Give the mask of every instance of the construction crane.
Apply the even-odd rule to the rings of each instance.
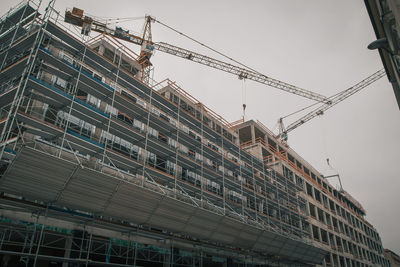
[[[385,69],[381,69],[353,86],[342,91],[328,98],[329,101],[326,103],[321,105],[292,123],[286,127],[284,126],[283,121],[284,117],[280,118],[278,122],[279,124],[279,131],[278,138],[284,141],[287,141],[289,132],[292,131],[315,117],[321,115],[323,115],[325,111],[331,108],[349,97],[365,88],[369,85],[386,75]],[[289,116],[297,112],[287,115]]]
[[[74,7],[71,12],[69,9],[65,13],[65,22],[78,26],[82,28],[81,33],[87,36],[90,31],[94,31],[127,41],[128,42],[141,46],[141,51],[138,60],[142,68],[142,75],[141,79],[144,83],[149,84],[150,72],[151,65],[150,59],[154,50],[160,51],[189,60],[229,73],[236,75],[241,79],[248,79],[294,94],[323,103],[329,103],[329,99],[323,95],[307,90],[298,87],[278,80],[267,76],[247,67],[241,67],[228,63],[176,46],[162,42],[153,42],[151,32],[151,22],[157,22],[171,29],[173,29],[150,16],[146,16],[143,35],[139,36],[132,34],[128,31],[118,27],[114,29],[109,28],[107,24],[94,19],[83,14],[83,10]]]

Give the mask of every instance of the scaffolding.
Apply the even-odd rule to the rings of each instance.
[[[104,226],[100,227],[101,221],[89,221],[76,218],[85,215],[76,213],[76,217],[69,221],[52,219],[51,223],[46,217],[49,213],[61,212],[50,209],[46,210],[43,206],[42,214],[38,212],[29,215],[22,212],[12,215],[3,213],[2,215],[18,217],[18,220],[1,217],[0,239],[0,251],[2,255],[19,256],[12,258],[6,258],[8,264],[14,266],[23,263],[28,266],[32,266],[49,261],[57,262],[66,264],[71,263],[76,263],[82,266],[94,265],[99,266],[201,266],[212,263],[212,257],[222,259],[228,256],[232,258],[231,263],[235,266],[245,266],[246,261],[259,264],[268,264],[268,260],[261,262],[250,255],[245,258],[233,251],[229,253],[219,252],[214,248],[196,245],[186,246],[186,250],[179,249],[181,241],[176,237],[167,234],[155,233],[143,227],[136,229],[127,225],[117,224],[109,225],[109,230],[104,230]],[[74,223],[74,230],[65,228]],[[50,226],[42,223],[50,223],[58,226]],[[213,255],[210,260],[210,252]],[[159,238],[155,241],[155,236]]]
[[[20,255],[20,261],[35,265],[38,260],[53,260],[87,265],[95,262],[120,266],[142,264],[152,259],[153,264],[162,263],[174,266],[202,266],[206,251],[217,258],[219,254],[237,261],[238,267],[249,262],[246,255],[252,256],[249,266],[300,262],[316,264],[321,262],[327,252],[311,243],[308,218],[303,208],[305,204],[294,181],[276,172],[265,163],[242,148],[231,124],[190,96],[180,87],[171,82],[155,91],[136,79],[142,70],[126,59],[130,51],[119,42],[112,54],[100,42],[108,38],[101,36],[84,43],[64,27],[60,13],[53,9],[54,1],[50,1],[43,16],[38,13],[40,2],[29,1],[17,6],[0,20],[1,62],[0,94],[1,168],[0,190],[3,194],[0,202],[4,207],[13,206],[24,214],[2,214],[4,222],[16,215],[16,219],[2,225],[1,255]],[[104,229],[108,223],[116,229],[116,222],[127,226],[122,231],[145,228],[147,237],[152,240],[177,239],[160,250],[137,246],[144,244],[129,238],[114,240],[105,235],[96,236],[88,230],[75,230],[71,224],[62,234],[52,228],[57,222],[50,219],[68,222],[70,216],[79,218],[78,225],[98,223],[92,229]],[[194,242],[199,249],[179,254],[179,249]],[[43,220],[51,220],[50,224],[25,219],[26,214],[34,214]],[[46,254],[49,249],[59,252],[54,258]],[[179,247],[170,247],[175,242]]]
[[[366,262],[365,247],[351,243],[346,247],[338,236],[328,232],[325,237],[332,249],[316,242],[308,208],[304,184],[298,184],[296,173],[336,201],[342,207],[361,219],[353,203],[330,192],[297,161],[300,157],[290,150],[269,142],[273,134],[258,121],[263,137],[253,133],[250,141],[242,141],[239,133],[248,122],[238,121],[231,124],[168,79],[149,87],[140,81],[142,72],[135,53],[118,40],[105,35],[83,37],[64,26],[62,14],[53,9],[54,1],[50,1],[42,14],[38,13],[42,1],[27,1],[18,5],[0,19],[0,189],[1,225],[0,258],[11,265],[37,266],[42,262],[57,262],[63,265],[146,266],[302,266],[322,263],[328,266],[355,266],[361,262]],[[379,252],[380,237],[371,229],[365,229],[372,241],[367,246]],[[369,252],[369,262],[384,264],[381,257]],[[327,229],[339,232],[338,219],[334,225],[327,225]],[[358,233],[351,231],[351,239],[360,244]]]

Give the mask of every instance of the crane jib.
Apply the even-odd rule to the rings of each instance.
[[[73,8],[72,11],[65,11],[65,22],[82,27],[82,34],[88,35],[91,30],[142,46],[141,59],[143,59],[143,53],[145,53],[146,59],[147,61],[142,64],[144,68],[151,66],[150,60],[153,50],[157,50],[195,62],[236,75],[242,79],[248,79],[263,84],[303,97],[323,103],[327,102],[328,98],[322,95],[272,78],[251,69],[237,66],[189,50],[165,43],[154,43],[150,40],[151,36],[150,27],[147,27],[148,31],[143,34],[143,37],[137,36],[132,34],[127,30],[117,27],[114,29],[108,28],[108,25],[83,14],[83,10],[77,8]],[[146,27],[151,22],[156,20],[147,15],[146,20]],[[173,29],[165,24],[161,23],[163,25]],[[237,62],[231,58],[228,59]]]

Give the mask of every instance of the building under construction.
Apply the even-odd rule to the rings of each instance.
[[[86,42],[65,27],[63,14],[53,10],[51,1],[44,14],[39,14],[39,3],[30,0],[13,8],[0,19],[0,164],[0,202],[1,208],[0,255],[2,266],[317,266],[391,266],[384,258],[381,240],[375,228],[364,219],[365,211],[359,203],[344,191],[335,189],[323,176],[258,121],[229,123],[168,79],[150,86],[141,79],[146,73],[149,63],[143,63],[143,55],[136,55],[117,38],[103,34]]]

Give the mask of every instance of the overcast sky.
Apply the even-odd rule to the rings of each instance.
[[[269,76],[327,96],[351,86],[383,67],[378,52],[368,50],[367,45],[376,39],[363,0],[348,0],[260,1],[208,1],[177,1],[120,1],[98,1],[58,0],[55,7],[63,12],[68,7],[78,6],[91,14],[101,17],[141,17],[148,14],[247,65]],[[400,181],[398,173],[400,154],[400,114],[391,85],[385,77],[331,109],[323,116],[312,120],[289,134],[289,143],[292,148],[323,174],[335,172],[326,165],[326,158],[330,159],[331,164],[340,175],[345,190],[359,200],[367,212],[367,220],[375,226],[381,235],[384,246],[400,254],[400,219],[399,198]],[[250,81],[242,82],[235,76],[159,52],[151,59],[155,67],[154,78],[158,81],[168,77],[229,121],[240,119],[242,112],[242,89],[246,89],[247,119],[257,119],[275,131],[278,118],[309,105],[312,101]],[[162,41],[220,58],[192,42],[187,40],[158,24],[153,24],[153,41]],[[141,31],[144,19],[131,21],[125,25],[136,31]],[[0,1],[1,15],[19,1]],[[287,125],[297,117],[289,117],[284,121]]]

